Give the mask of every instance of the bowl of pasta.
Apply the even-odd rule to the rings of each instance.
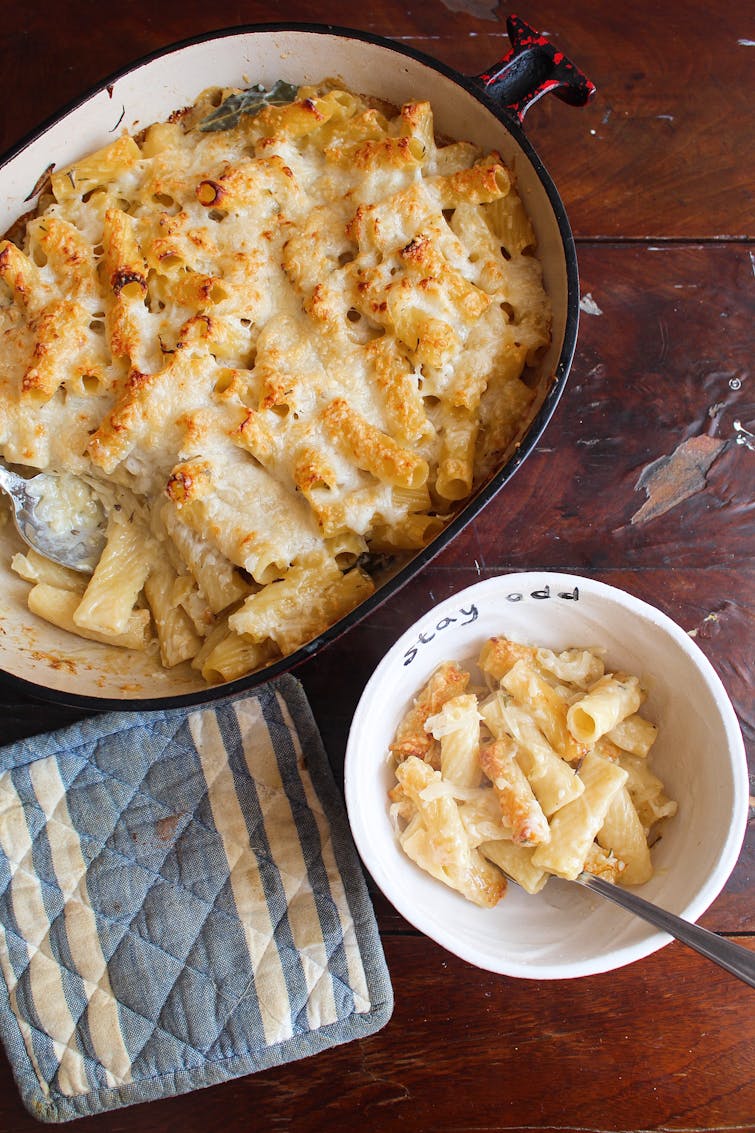
[[[526,979],[565,979],[607,971],[648,956],[672,939],[573,882],[584,871],[636,890],[653,903],[694,922],[719,894],[737,861],[747,822],[749,788],[744,747],[736,715],[717,674],[694,641],[665,614],[623,591],[586,578],[552,571],[498,576],[475,584],[425,613],[393,646],[370,678],[353,719],[345,761],[346,803],[356,846],[371,877],[403,917],[446,949],[483,969]]]
[[[0,460],[27,477],[41,470],[68,479],[53,508],[61,534],[78,532],[81,492],[92,492],[104,507],[106,543],[93,572],[61,570],[25,546],[10,522],[0,522],[0,671],[24,688],[89,708],[166,706],[206,700],[256,684],[305,659],[383,601],[445,545],[511,478],[545,429],[564,387],[576,342],[579,292],[574,244],[563,203],[520,125],[526,107],[548,89],[577,104],[591,96],[592,84],[526,24],[512,19],[510,54],[487,73],[468,77],[401,45],[347,29],[290,25],[238,28],[171,46],[113,76],[22,143],[0,165]]]

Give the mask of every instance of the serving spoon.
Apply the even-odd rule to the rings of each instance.
[[[655,905],[631,891],[611,883],[602,878],[583,872],[573,880],[599,894],[661,929],[739,978],[750,986],[755,988],[755,953],[716,934]]]
[[[11,500],[13,519],[18,533],[25,542],[47,559],[77,571],[91,573],[98,561],[105,542],[105,513],[101,502],[94,491],[80,477],[43,472],[27,479],[0,463],[0,487]],[[71,501],[70,494],[75,489],[76,499]]]

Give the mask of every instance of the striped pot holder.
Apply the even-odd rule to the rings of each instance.
[[[101,716],[0,749],[0,1033],[25,1105],[38,1120],[55,1122],[193,1090],[306,1056],[334,1045],[371,1034],[391,1018],[392,992],[371,905],[334,780],[304,693],[295,678],[288,675],[255,691],[203,708]]]

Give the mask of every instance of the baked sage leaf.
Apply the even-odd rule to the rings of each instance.
[[[255,116],[268,106],[280,106],[289,104],[296,99],[298,87],[279,79],[268,92],[262,84],[257,84],[245,90],[230,95],[198,125],[199,130],[205,132],[224,131],[237,126],[242,116]]]

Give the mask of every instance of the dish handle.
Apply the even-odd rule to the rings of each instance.
[[[485,72],[471,77],[472,82],[483,89],[498,110],[512,114],[521,122],[530,106],[547,92],[552,91],[563,101],[576,106],[583,106],[595,95],[596,87],[565,55],[551,44],[545,35],[538,32],[517,15],[507,17],[507,30],[511,45],[509,52]]]

